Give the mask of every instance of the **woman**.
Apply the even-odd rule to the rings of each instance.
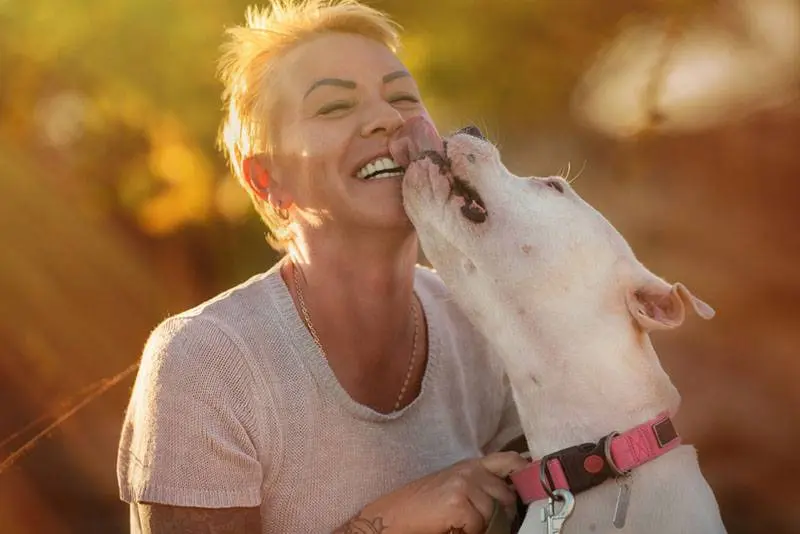
[[[289,253],[275,267],[189,311],[165,320],[149,338],[127,413],[120,446],[118,471],[122,498],[131,504],[133,530],[147,533],[232,532],[242,533],[379,532],[419,533],[483,532],[497,502],[510,507],[515,498],[502,478],[526,463],[517,453],[491,453],[521,433],[506,379],[487,354],[485,343],[454,306],[437,275],[416,265],[419,244],[401,205],[401,171],[387,153],[390,138],[410,117],[428,117],[413,79],[394,53],[398,35],[386,15],[351,0],[335,3],[276,4],[271,10],[249,10],[247,26],[232,30],[221,64],[228,113],[223,129],[225,148],[233,169],[268,226],[272,245]]]

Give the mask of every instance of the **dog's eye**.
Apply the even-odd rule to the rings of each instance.
[[[549,179],[545,181],[545,182],[547,186],[558,191],[558,192],[563,194],[564,193],[564,189],[562,184],[557,180],[553,179]]]
[[[483,140],[487,140],[485,136],[482,133],[479,128],[473,125],[469,125],[461,129],[456,132],[458,134],[466,134]]]

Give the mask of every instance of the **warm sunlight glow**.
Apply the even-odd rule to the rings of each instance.
[[[613,136],[633,136],[650,129],[674,132],[702,129],[737,120],[759,110],[782,105],[797,96],[797,85],[800,80],[800,4],[792,0],[741,0],[736,3],[745,19],[745,26],[735,30],[727,26],[723,13],[716,17],[711,13],[699,21],[667,31],[663,24],[628,27],[598,59],[586,75],[574,98],[575,114],[582,120],[597,129]]]

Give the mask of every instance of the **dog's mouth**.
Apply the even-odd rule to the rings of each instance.
[[[390,143],[390,151],[395,160],[408,170],[414,162],[427,159],[436,165],[440,173],[448,180],[450,188],[447,201],[457,198],[461,199],[463,203],[460,209],[462,215],[468,220],[474,223],[484,223],[488,217],[488,211],[484,202],[477,190],[465,179],[459,176],[453,171],[452,162],[447,153],[447,141],[440,138],[435,129],[422,117],[417,117],[406,122]]]
[[[488,217],[488,212],[484,202],[477,190],[470,183],[453,172],[451,160],[447,155],[447,143],[445,139],[443,142],[443,154],[433,151],[424,151],[419,159],[429,158],[438,167],[440,173],[448,178],[450,186],[449,200],[453,197],[457,197],[463,199],[463,204],[460,209],[461,212],[464,217],[474,223],[484,223]]]

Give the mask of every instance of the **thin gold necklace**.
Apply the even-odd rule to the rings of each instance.
[[[398,411],[400,408],[408,387],[416,358],[419,327],[419,314],[412,300],[411,309],[414,321],[414,328],[412,350],[406,374],[400,391],[394,405],[394,411]],[[298,274],[299,268],[292,262],[293,277],[302,316],[305,323],[314,341],[325,358],[327,359],[327,355],[324,348],[321,343],[310,317],[305,301]]]

